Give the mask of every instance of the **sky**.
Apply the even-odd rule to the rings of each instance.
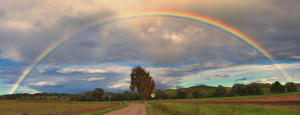
[[[242,83],[246,84],[255,82],[262,83],[271,83],[275,81],[286,82],[291,81],[300,83],[300,13],[299,0],[264,0],[208,0],[160,0],[159,2],[152,0],[46,0],[0,0],[0,95],[7,94],[28,66],[32,65],[37,57],[41,55],[49,46],[67,35],[73,35],[70,39],[61,44],[35,66],[14,93],[31,93],[44,92],[67,93],[80,93],[98,88],[102,88],[106,91],[120,92],[129,90],[130,75],[131,69],[137,66],[143,66],[155,80],[157,89],[171,89],[203,85],[218,86],[216,85],[231,86],[236,83]],[[124,19],[87,28],[85,26],[113,17],[129,14],[141,13],[151,11],[174,11],[185,12],[214,19],[238,30],[251,38],[273,56],[273,61],[267,58],[253,47],[229,33],[210,25],[189,20],[170,17],[161,17],[157,16],[132,18]],[[281,73],[286,72],[288,77]]]

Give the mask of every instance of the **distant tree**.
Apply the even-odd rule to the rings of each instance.
[[[273,83],[270,89],[271,92],[276,93],[284,93],[285,91],[285,89],[283,85],[280,85],[282,84],[278,81],[277,81]]]
[[[213,96],[220,97],[222,97],[227,96],[226,89],[224,86],[220,85],[219,85],[213,94]]]
[[[159,90],[155,90],[154,92],[155,96],[155,99],[167,99],[168,97],[164,92],[164,91],[157,89]]]
[[[200,96],[200,95],[199,91],[194,91],[192,94],[193,98],[199,98]]]
[[[248,84],[246,87],[246,91],[248,95],[258,95],[263,94],[263,90],[262,92],[261,87],[258,83],[251,83],[252,84]]]
[[[92,94],[93,96],[92,92],[88,91],[90,92],[85,92],[81,94],[78,95],[77,99],[80,101],[92,101]]]
[[[234,84],[232,87],[231,94],[234,95],[239,95],[240,96],[247,95],[246,86],[243,84]]]
[[[115,98],[115,100],[122,101],[122,100],[126,100],[126,98],[124,94],[125,93],[116,93]]]
[[[125,91],[124,94],[124,96],[126,100],[132,100],[132,93],[128,91]]]
[[[203,98],[206,97],[206,93],[202,90],[198,90],[199,96],[199,98]]]
[[[288,93],[289,92],[296,92],[297,91],[297,87],[296,87],[295,83],[291,82],[287,82],[285,85],[285,87]]]
[[[177,91],[177,96],[175,96],[179,99],[183,99],[187,98],[187,96],[186,92],[183,91],[179,89]]]
[[[131,77],[131,83],[129,87],[133,92],[136,88],[138,93],[141,97],[142,101],[145,100],[147,100],[151,95],[152,94],[155,87],[155,83],[152,77],[151,77],[149,72],[145,72],[147,71],[143,68],[138,66],[138,67],[132,69],[132,71],[130,75]]]
[[[102,100],[102,98],[104,94],[104,90],[101,88],[95,88],[93,92],[92,90],[92,100],[98,101]]]

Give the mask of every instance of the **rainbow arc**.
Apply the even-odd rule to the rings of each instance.
[[[15,93],[19,86],[23,83],[24,79],[28,77],[31,71],[44,59],[53,52],[57,48],[65,42],[72,38],[75,35],[80,32],[90,28],[93,27],[105,24],[123,20],[136,18],[147,17],[167,17],[183,19],[193,21],[200,23],[204,23],[217,28],[231,34],[237,38],[248,44],[250,46],[254,48],[261,54],[270,60],[273,64],[282,74],[285,78],[290,79],[289,74],[280,66],[275,62],[271,54],[268,52],[260,45],[255,41],[243,33],[234,28],[229,26],[214,19],[207,17],[195,14],[185,12],[169,11],[160,11],[156,12],[146,12],[134,14],[124,15],[114,17],[102,20],[88,24],[85,26],[75,31],[65,35],[47,47],[33,62],[33,63],[26,68],[19,77],[15,83],[11,88],[9,92],[9,94]]]

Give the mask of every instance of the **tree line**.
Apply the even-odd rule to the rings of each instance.
[[[155,83],[153,77],[150,76],[150,72],[148,72],[142,67],[139,66],[132,69],[132,71],[130,75],[131,79],[129,86],[130,91],[126,91],[122,93],[110,92],[106,92],[101,88],[96,88],[92,91],[85,92],[80,94],[67,94],[47,93],[25,94],[18,94],[6,95],[0,96],[0,99],[5,100],[3,99],[16,100],[56,100],[79,101],[109,101],[138,100],[146,100],[151,99],[155,100],[166,99],[180,99],[193,98],[216,97],[239,96],[252,95],[256,95],[267,94],[268,92],[273,93],[296,92],[300,84],[296,84],[292,82],[288,82],[284,85],[277,81],[271,84],[258,83],[244,84],[235,84],[231,87],[225,87],[221,85],[217,86],[217,87],[201,85],[188,88],[170,89],[163,90],[157,89],[155,91]]]
[[[158,89],[154,90],[155,97],[149,97],[148,99],[154,100],[173,99],[201,98],[214,97],[242,96],[253,95],[259,95],[266,94],[266,90],[270,93],[276,93],[297,92],[298,90],[299,84],[294,83],[290,82],[285,83],[284,85],[277,81],[271,84],[260,83],[242,84],[235,84],[231,87],[225,87],[220,85],[217,87],[210,86],[206,86],[202,85],[189,88],[183,88],[171,90],[170,89],[162,90]],[[108,100],[114,101],[135,100],[139,100],[143,97],[136,92],[131,91],[119,92],[104,92],[104,90],[100,88],[96,88],[92,91],[90,91],[79,94],[67,94],[47,93],[25,94],[16,94],[6,95],[0,96],[0,99],[5,100],[57,100],[78,101],[110,101]],[[191,91],[194,87],[195,90]],[[209,87],[211,90],[209,91]]]
[[[297,86],[297,84],[292,82],[288,82],[284,85],[283,85],[278,81],[275,82],[271,84],[259,83],[253,83],[245,85],[246,84],[235,84],[231,87],[225,87],[221,85],[220,85],[213,90],[212,92],[208,92],[207,90],[203,90],[199,88],[198,90],[195,90],[191,92],[187,92],[187,90],[185,89],[179,89],[176,91],[176,95],[175,98],[179,99],[192,98],[214,97],[220,97],[237,96],[256,95],[268,94],[264,91],[268,91],[268,89],[270,93],[278,93],[293,92],[297,92],[298,87]],[[164,96],[160,97],[156,97],[158,98],[165,99],[170,99],[174,98],[175,97],[170,98],[171,97],[165,96],[168,94],[159,94]],[[192,94],[190,95],[192,96],[188,96],[188,93]],[[298,84],[299,87],[300,84]]]

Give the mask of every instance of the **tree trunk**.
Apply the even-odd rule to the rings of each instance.
[[[144,103],[144,97],[142,93],[141,98],[142,103]]]

